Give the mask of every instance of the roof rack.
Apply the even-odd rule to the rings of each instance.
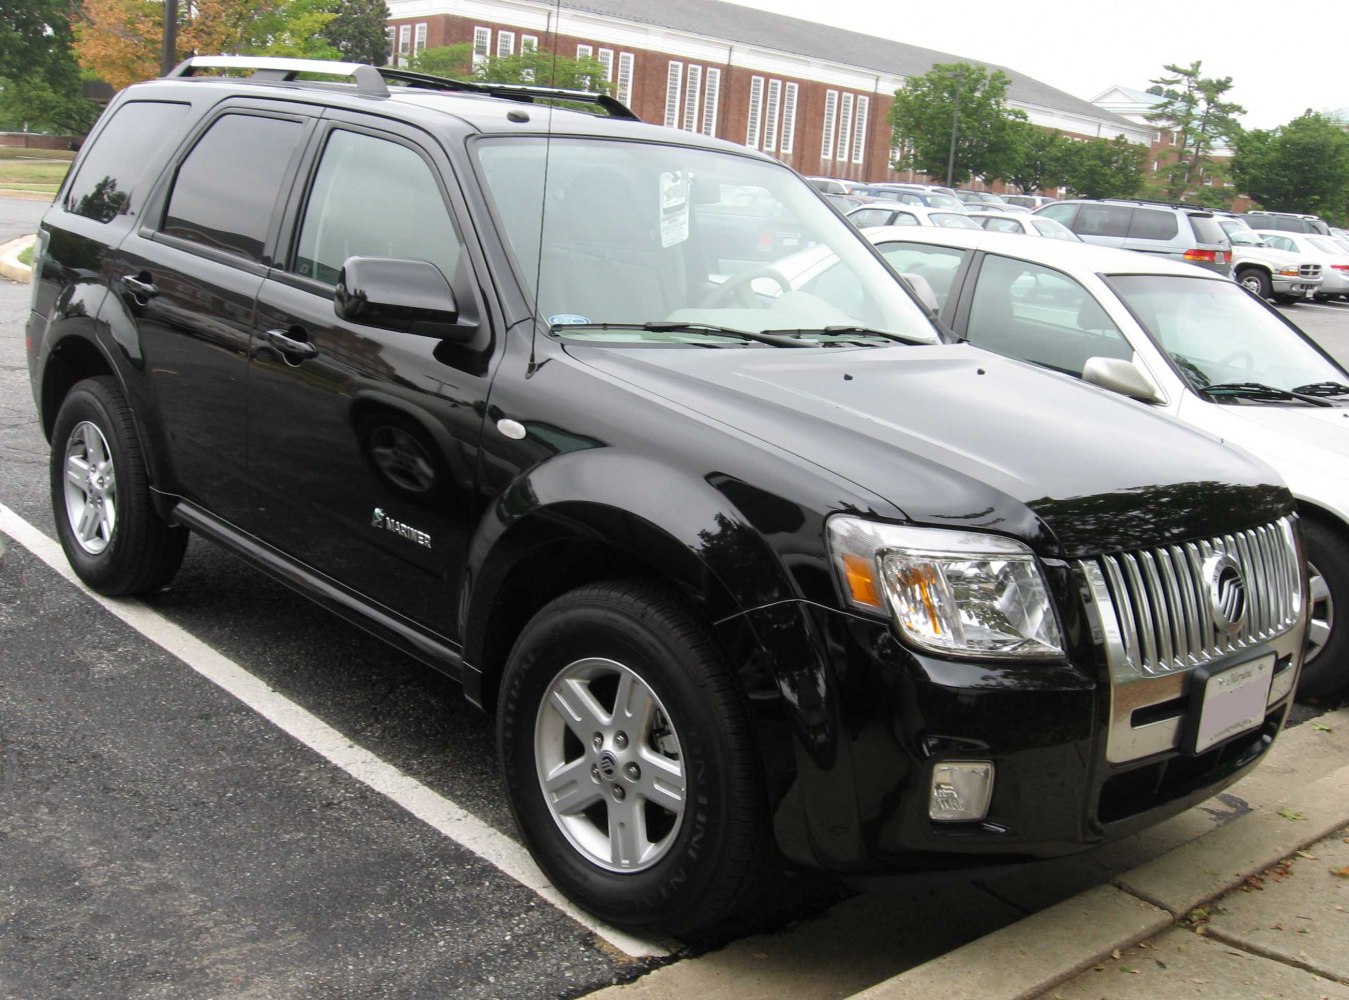
[[[353,77],[358,93],[374,97],[390,97],[387,80],[413,88],[475,93],[527,103],[555,100],[594,105],[612,117],[635,121],[640,120],[626,105],[607,95],[583,91],[535,86],[458,80],[405,70],[356,63],[285,57],[226,55],[188,57],[165,75],[170,78],[195,76],[198,69],[252,69],[252,79],[292,82],[302,73]]]

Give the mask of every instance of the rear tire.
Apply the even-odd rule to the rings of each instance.
[[[605,921],[630,928],[658,928],[677,936],[698,935],[726,921],[750,901],[771,853],[763,773],[747,706],[708,629],[689,605],[671,591],[643,581],[618,581],[582,587],[549,603],[522,630],[503,676],[498,723],[499,754],[515,820],[529,849],[550,880],[571,899]]]
[[[1302,524],[1311,581],[1311,599],[1308,649],[1297,691],[1299,697],[1318,697],[1335,693],[1349,684],[1349,544],[1341,534],[1316,521],[1304,518]]]
[[[74,570],[91,589],[110,597],[154,591],[169,582],[181,563],[188,536],[186,529],[170,526],[159,517],[152,504],[147,471],[131,411],[113,378],[105,376],[83,380],[73,387],[63,401],[54,424],[49,471],[52,500],[59,540]]]

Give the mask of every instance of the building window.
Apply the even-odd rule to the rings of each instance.
[[[699,104],[701,95],[702,67],[698,65],[689,65],[687,69],[683,117],[683,128],[689,132],[697,131]]]
[[[396,28],[392,27],[386,27],[387,51],[389,62],[396,66],[398,61],[397,54]]]
[[[675,61],[670,61],[667,70],[667,91],[664,114],[664,124],[668,127],[679,128],[680,97],[683,63]]]
[[[634,54],[625,52],[619,54],[616,87],[617,91],[616,96],[621,103],[628,105],[631,100],[631,87],[634,70]]]
[[[715,136],[717,131],[717,117],[719,97],[720,69],[708,67],[706,75],[703,100],[701,131],[704,135]]]
[[[491,41],[491,28],[481,27],[474,28],[472,61],[475,69],[489,57]]]
[[[765,116],[763,150],[771,152],[777,149],[779,116],[782,82],[775,79],[768,82]]]
[[[537,36],[531,35],[521,35],[521,52],[535,52],[538,48],[538,40]]]
[[[758,148],[760,142],[761,122],[764,86],[764,80],[761,76],[752,77],[747,120],[747,130],[745,144],[752,148]]]
[[[577,44],[576,56],[577,60],[589,59],[593,57],[593,46],[585,44]]]
[[[866,140],[866,131],[868,123],[869,97],[859,95],[857,99],[852,151],[852,163],[861,164],[864,159]]]
[[[423,51],[427,48],[427,38],[428,24],[423,22],[415,24],[414,41],[414,53],[419,53]]]
[[[826,94],[824,117],[822,128],[821,158],[826,160],[832,158],[839,96],[839,91],[829,90]]]
[[[502,57],[514,55],[514,51],[515,35],[512,31],[498,30],[497,35],[497,55]]]
[[[598,50],[597,59],[604,68],[604,80],[607,82],[613,82],[613,72],[614,54],[613,50],[602,48]]]
[[[400,65],[406,64],[408,56],[410,52],[411,32],[411,25],[406,24],[399,26],[399,61]]]
[[[781,153],[790,155],[793,151],[798,87],[797,83],[787,82],[784,87],[781,130]]]
[[[838,133],[838,145],[836,157],[837,161],[846,161],[849,155],[852,131],[852,122],[854,95],[850,93],[844,93],[842,97]]]

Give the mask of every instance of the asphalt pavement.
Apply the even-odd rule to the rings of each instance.
[[[1154,829],[1101,850],[978,882],[910,883],[838,900],[806,880],[782,886],[782,910],[760,928],[711,952],[633,955],[564,911],[514,859],[514,832],[494,765],[490,721],[465,704],[455,686],[197,540],[172,588],[149,601],[105,602],[71,583],[52,558],[45,444],[36,426],[22,346],[28,289],[0,281],[0,517],[11,516],[0,556],[0,997],[572,997],[614,990],[642,997],[932,997],[1339,996],[1346,969],[1341,868],[1349,802],[1349,713],[1304,705],[1262,768],[1227,792]],[[1349,307],[1299,305],[1289,313],[1342,361],[1349,360]],[[44,205],[0,199],[0,240],[31,231]],[[219,659],[263,694],[233,690],[199,662]]]

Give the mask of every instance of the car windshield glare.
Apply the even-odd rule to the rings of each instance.
[[[1153,340],[1165,351],[1189,385],[1197,391],[1209,386],[1232,383],[1257,383],[1283,390],[1324,382],[1349,382],[1349,377],[1279,316],[1233,282],[1173,275],[1116,275],[1105,278]]]
[[[533,301],[538,319],[559,337],[597,341],[723,346],[766,343],[733,336],[734,331],[800,331],[798,337],[829,328],[861,328],[906,339],[935,342],[941,337],[923,310],[850,225],[838,217],[806,182],[782,165],[732,153],[673,145],[578,138],[505,137],[479,141],[475,149],[480,171],[523,285]]]

